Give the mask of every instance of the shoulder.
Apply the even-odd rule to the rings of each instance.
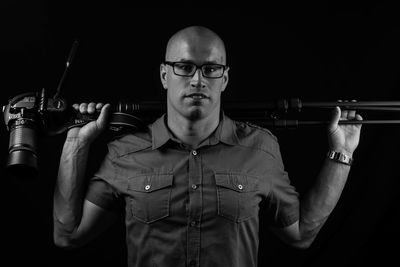
[[[272,141],[277,142],[277,138],[269,129],[265,128],[253,123],[245,121],[237,121],[233,120],[236,130],[237,135],[238,133],[238,137],[245,138],[257,138],[266,141]]]
[[[234,121],[234,122],[238,127],[242,129],[247,130],[247,132],[255,133],[263,135],[268,138],[277,139],[275,135],[267,128],[265,128],[247,121]]]
[[[277,137],[268,129],[252,123],[248,122],[237,121],[233,121],[236,135],[238,139],[240,145],[247,147],[256,149],[261,150],[268,153],[275,154],[279,148],[278,141]]]
[[[152,147],[152,137],[150,127],[147,127],[140,130],[129,132],[114,138],[113,140],[108,143],[108,147],[109,153],[110,158],[118,158],[123,156],[129,154],[150,148]]]

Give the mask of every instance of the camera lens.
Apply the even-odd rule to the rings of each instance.
[[[22,118],[17,120],[11,125],[10,130],[9,153],[8,157],[7,166],[8,171],[17,176],[22,178],[25,177],[31,177],[36,175],[38,167],[37,152],[37,131],[36,126],[31,119]]]

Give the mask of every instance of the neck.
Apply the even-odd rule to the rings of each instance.
[[[220,117],[219,116],[219,112],[214,112],[208,116],[203,118],[192,120],[180,115],[176,114],[172,115],[169,111],[168,113],[167,122],[169,127],[172,132],[178,139],[191,148],[196,148],[204,140],[209,137],[212,133],[218,126]]]

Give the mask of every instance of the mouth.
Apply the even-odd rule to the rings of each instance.
[[[190,98],[194,100],[209,99],[207,98],[209,97],[204,94],[198,93],[195,93],[187,95],[186,94],[185,98]]]

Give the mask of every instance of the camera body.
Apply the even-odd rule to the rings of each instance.
[[[62,99],[57,99],[47,98],[45,88],[40,92],[31,92],[18,95],[9,100],[8,104],[3,107],[4,122],[10,134],[8,150],[9,154],[6,165],[7,169],[12,171],[24,174],[37,172],[38,164],[37,156],[38,144],[38,135],[55,135],[59,130],[56,121],[63,121],[67,115],[66,113],[67,109],[66,102]],[[63,116],[53,116],[58,114]]]

